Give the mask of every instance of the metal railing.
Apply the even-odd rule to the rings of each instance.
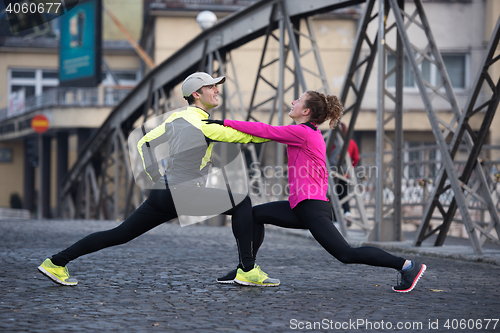
[[[403,154],[420,153],[421,159],[403,162],[403,177],[401,193],[402,204],[405,208],[402,217],[405,222],[418,224],[422,218],[422,213],[436,184],[436,179],[442,166],[439,156],[433,153],[439,151],[438,146],[429,146],[405,149]],[[500,160],[493,160],[489,157],[495,154],[500,156],[500,146],[484,146],[481,155],[481,162],[488,184],[488,189],[495,203],[497,210],[500,211]],[[356,173],[360,181],[363,199],[367,209],[375,206],[375,198],[376,170],[371,170],[372,165],[371,161],[373,153],[360,154],[360,162],[356,169]],[[467,191],[463,193],[468,200],[468,208],[474,221],[482,226],[488,219],[489,215],[487,209],[477,197]],[[451,188],[439,196],[441,204],[446,207],[450,205],[453,198],[453,192]],[[383,202],[386,207],[392,205],[394,198],[394,193],[386,187],[384,191]],[[466,160],[453,162],[458,174],[462,173]],[[468,184],[476,184],[476,177],[473,173]],[[458,212],[454,221],[458,222],[462,221]],[[392,175],[387,174],[385,179],[392,179]],[[430,159],[429,155],[436,158]]]
[[[90,88],[72,88],[60,87],[45,91],[41,96],[33,96],[26,99],[23,106],[17,109],[11,110],[8,107],[0,110],[0,122],[8,119],[14,117],[40,109],[51,107],[71,106],[88,107],[112,107],[118,104],[133,88],[129,87],[112,86],[112,87],[101,86]]]

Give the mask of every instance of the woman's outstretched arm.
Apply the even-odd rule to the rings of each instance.
[[[224,125],[240,131],[249,134],[263,138],[270,139],[274,141],[290,145],[301,145],[306,141],[308,134],[308,126],[302,125],[274,126],[258,122],[251,122],[231,120],[224,120]]]

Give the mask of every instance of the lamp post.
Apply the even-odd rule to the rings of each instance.
[[[197,15],[197,16],[196,20],[200,27],[204,30],[208,29],[212,27],[216,24],[217,20],[216,16],[213,12],[206,10],[201,12]],[[213,75],[213,61],[214,55],[211,51],[208,55],[207,63],[206,68],[203,69],[211,75]],[[207,46],[206,44],[205,47]]]

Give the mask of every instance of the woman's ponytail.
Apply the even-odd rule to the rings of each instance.
[[[337,96],[331,95],[326,95],[326,96],[322,93],[315,91],[307,91],[308,98],[305,102],[305,106],[311,110],[310,121],[318,125],[322,124],[324,122],[330,118],[329,124],[330,128],[334,128],[337,124],[341,116],[343,115],[344,109],[340,101]]]

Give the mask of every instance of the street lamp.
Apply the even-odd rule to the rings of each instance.
[[[217,20],[217,16],[212,12],[207,10],[200,12],[197,16],[196,20],[203,31],[212,27],[216,24]],[[206,71],[210,74],[214,73],[213,72],[213,53],[210,52],[208,55],[208,59]]]
[[[196,20],[201,28],[204,30],[208,29],[215,25],[217,22],[217,17],[213,12],[206,10],[201,12],[200,12],[197,16]]]

